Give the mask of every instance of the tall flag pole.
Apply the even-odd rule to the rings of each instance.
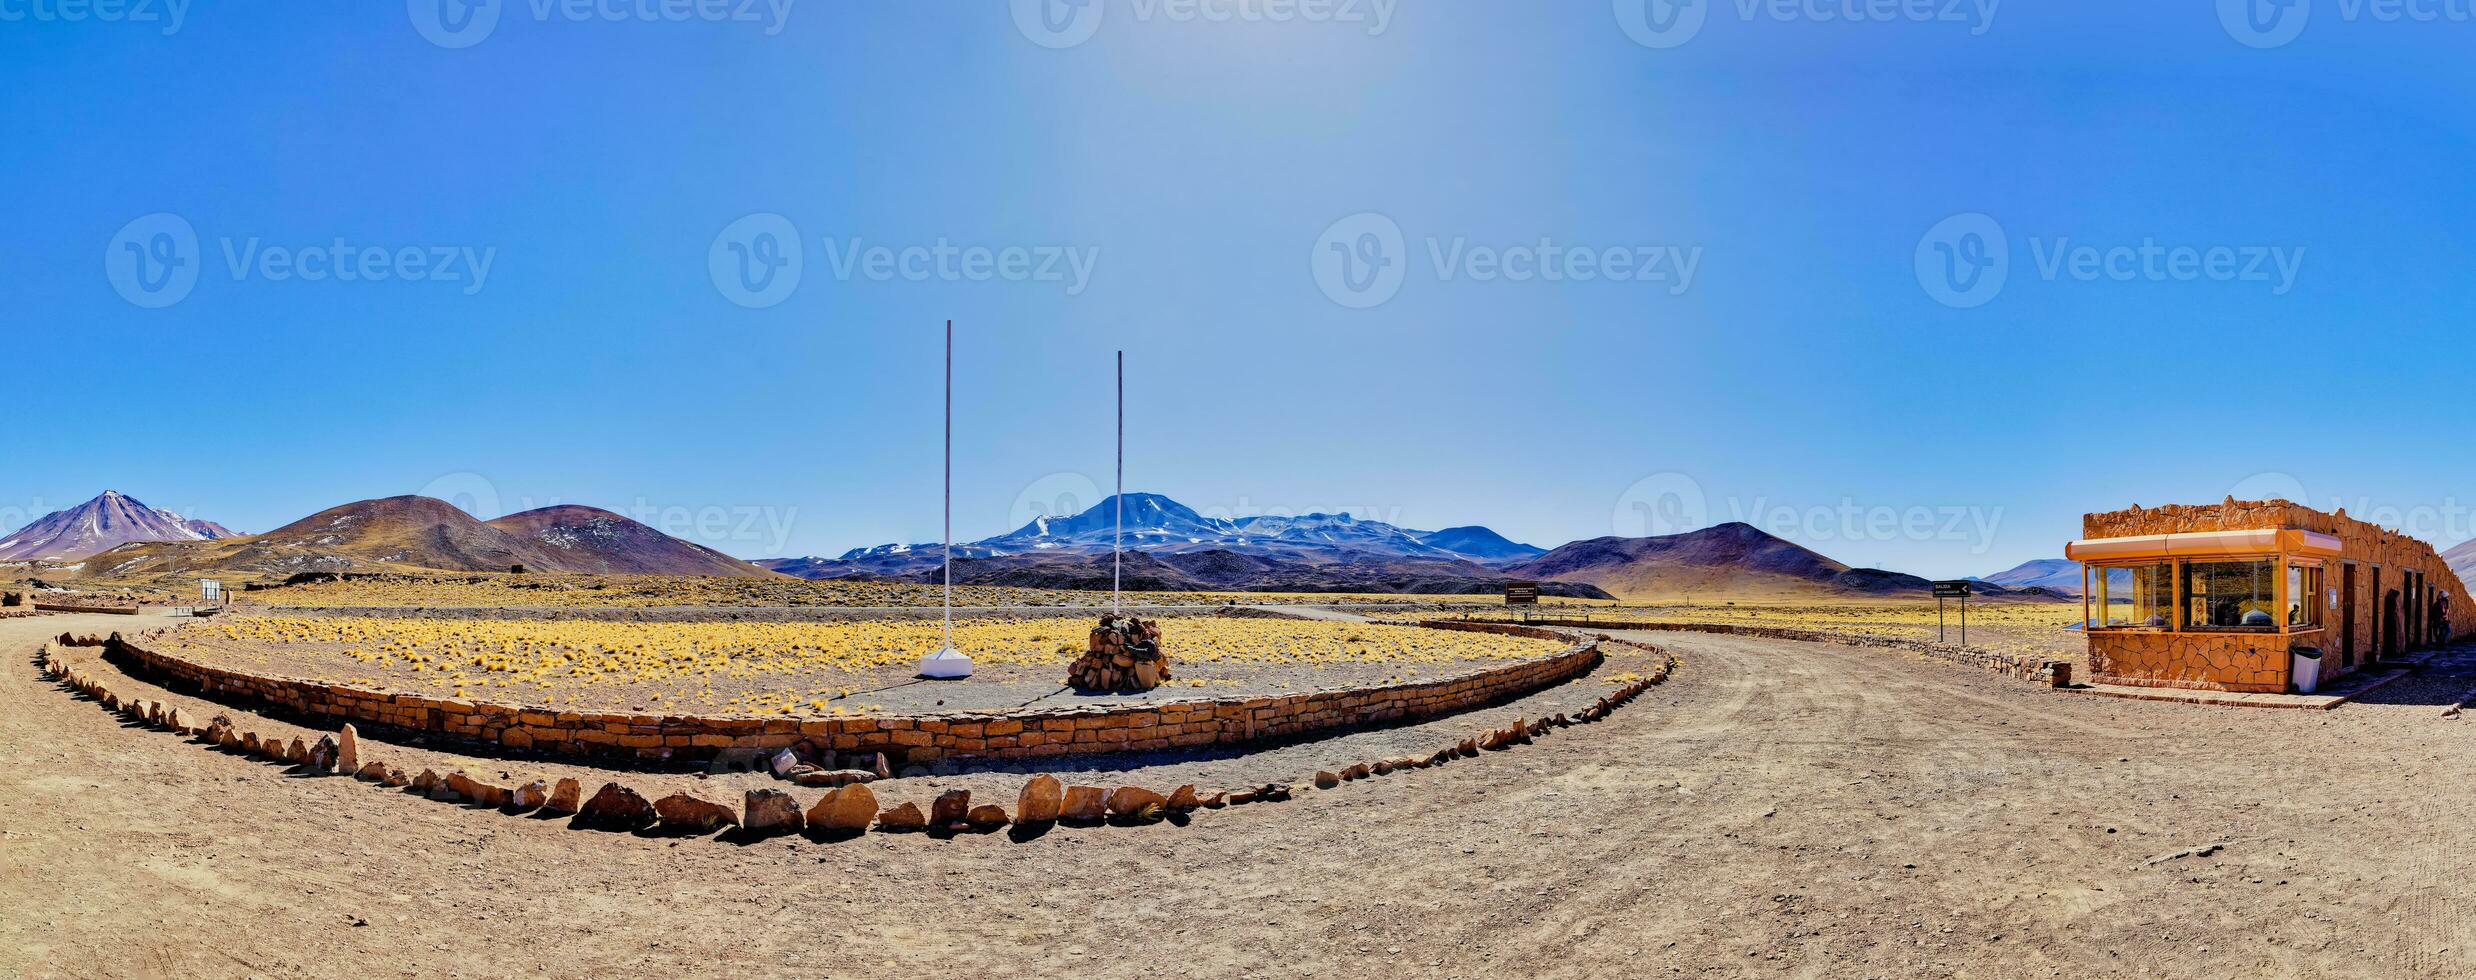
[[[1115,496],[1116,522],[1116,536],[1113,548],[1113,613],[1122,613],[1123,519],[1124,515],[1125,395],[1124,375],[1125,356],[1122,350],[1117,353],[1117,450],[1116,469],[1117,491]]]
[[[952,570],[953,548],[952,516],[953,434],[953,376],[954,344],[953,321],[946,323],[945,412],[943,551],[944,609],[943,644],[940,650],[924,658],[920,665],[920,677],[935,679],[963,679],[973,675],[972,659],[955,648],[953,638],[953,587]]]
[[[952,534],[951,517],[953,417],[953,323],[948,319],[946,326],[944,472],[944,545],[943,549],[944,581],[944,650],[953,650],[952,631]]]

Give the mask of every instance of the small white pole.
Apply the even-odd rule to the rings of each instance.
[[[1117,444],[1116,473],[1117,491],[1115,496],[1116,534],[1113,546],[1113,613],[1122,615],[1122,587],[1124,492],[1125,409],[1124,353],[1121,349],[1117,354]]]

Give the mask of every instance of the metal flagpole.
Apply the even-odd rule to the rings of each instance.
[[[922,658],[919,677],[936,680],[955,680],[972,677],[974,666],[970,658],[955,648],[953,625],[953,550],[952,505],[954,405],[954,341],[953,322],[949,319],[946,326],[944,473],[943,500],[943,628],[944,644],[939,651]]]
[[[1116,523],[1116,534],[1113,546],[1113,613],[1122,614],[1122,560],[1123,544],[1125,419],[1124,353],[1121,349],[1117,354],[1117,447],[1116,470],[1117,491],[1115,495]]]
[[[953,409],[953,324],[950,319],[946,324],[945,409],[944,503],[944,649],[952,649],[952,539],[951,516]]]

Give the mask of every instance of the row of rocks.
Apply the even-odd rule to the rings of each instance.
[[[202,727],[181,710],[153,700],[125,700],[45,647],[40,662],[45,671],[137,722],[175,732],[233,752],[297,767],[311,775],[345,775],[430,798],[508,812],[573,816],[576,828],[623,832],[709,833],[732,827],[754,834],[936,831],[990,831],[1012,825],[1037,826],[1061,822],[1156,821],[1178,813],[1290,799],[1290,788],[1278,784],[1236,791],[1207,791],[1185,784],[1166,794],[1141,787],[1068,786],[1050,774],[1036,776],[1025,785],[1011,810],[1001,804],[974,804],[969,790],[952,790],[937,797],[925,811],[916,802],[884,807],[868,784],[877,774],[853,769],[854,781],[836,788],[804,811],[789,793],[772,789],[750,790],[738,809],[688,792],[676,792],[651,800],[633,788],[612,781],[586,799],[577,779],[536,780],[513,787],[459,771],[443,775],[427,768],[416,774],[364,757],[356,728],[348,724],[314,744],[239,729],[228,716],[219,715]]]
[[[653,798],[618,782],[607,783],[587,799],[577,779],[535,780],[512,786],[459,772],[442,775],[427,768],[416,774],[364,757],[357,731],[351,724],[313,744],[240,730],[222,714],[201,727],[181,709],[150,700],[123,701],[97,680],[62,659],[47,645],[40,654],[39,666],[68,685],[98,698],[107,710],[232,751],[300,768],[313,775],[340,774],[439,800],[506,812],[572,816],[575,828],[634,833],[708,834],[731,827],[754,837],[810,832],[828,836],[888,832],[986,833],[1009,826],[1038,827],[1061,823],[1150,823],[1193,811],[1290,800],[1292,787],[1280,783],[1239,790],[1205,790],[1188,783],[1165,794],[1139,786],[1070,785],[1049,774],[1030,778],[1009,808],[999,803],[976,803],[969,789],[940,794],[925,810],[915,802],[885,806],[869,784],[879,773],[866,770],[838,770],[853,775],[805,810],[790,793],[774,789],[749,790],[737,808],[686,791]],[[1667,677],[1676,663],[1671,657],[1649,677],[1628,682],[1577,714],[1520,721],[1421,756],[1404,756],[1314,774],[1312,782],[1321,788],[1504,750],[1561,727],[1597,721]],[[780,777],[834,757],[785,751],[773,759]]]
[[[1534,620],[1535,624],[1554,627],[1653,632],[1689,632],[1819,643],[1874,649],[1896,649],[1963,666],[1999,673],[2047,687],[2064,688],[2072,686],[2072,662],[2061,659],[2003,653],[1982,648],[1918,639],[1832,631],[1750,625],[1677,622]]]
[[[1626,682],[1577,714],[1562,713],[1537,719],[1516,719],[1511,725],[1468,738],[1425,755],[1402,756],[1353,765],[1342,769],[1317,771],[1310,780],[1317,789],[1335,789],[1341,784],[1409,770],[1432,768],[1458,759],[1474,758],[1485,752],[1507,750],[1517,745],[1531,744],[1535,738],[1560,728],[1599,721],[1654,686],[1665,681],[1676,664],[1670,657],[1647,677]]]
[[[108,643],[119,638],[117,633],[109,638],[92,635],[78,636],[64,631],[55,641],[63,647],[82,648],[102,647]]]

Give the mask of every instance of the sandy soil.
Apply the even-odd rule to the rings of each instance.
[[[121,724],[37,677],[28,660],[41,634],[120,628],[100,617],[0,622],[0,948],[0,971],[30,976],[569,976],[621,974],[1249,976],[2444,976],[2476,974],[2476,897],[2452,859],[2474,846],[2472,721],[2441,719],[2476,671],[2434,671],[2332,714],[2205,708],[2048,693],[1998,677],[1877,651],[1699,635],[1646,636],[1685,658],[1677,677],[1611,719],[1519,750],[1199,818],[1189,827],[1063,829],[1031,841],[872,836],[848,843],[679,841],[598,834],[414,800],[345,779],[303,779]]]

